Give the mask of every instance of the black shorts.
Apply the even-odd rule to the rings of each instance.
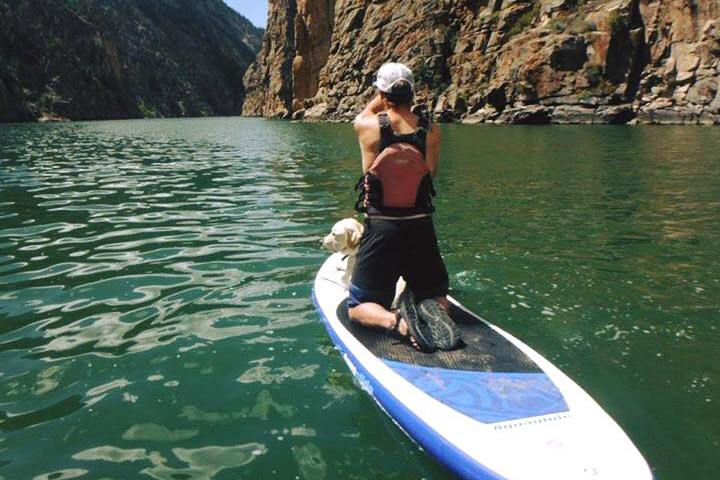
[[[402,276],[419,301],[429,298],[441,297],[447,295],[449,282],[446,267],[440,255],[432,217],[410,220],[366,219],[356,262],[351,281],[348,306],[352,308],[362,303],[370,302],[377,303],[389,309],[393,299],[398,278]]]

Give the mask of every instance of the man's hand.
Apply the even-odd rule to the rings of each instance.
[[[361,112],[359,116],[373,116],[385,110],[384,103],[380,94],[378,94],[366,105],[365,109]]]

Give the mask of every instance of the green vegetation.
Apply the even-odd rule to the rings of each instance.
[[[460,31],[460,25],[454,24],[449,27],[446,31],[445,40],[445,44],[449,49],[451,53],[454,49],[456,44],[457,44]]]
[[[514,36],[526,30],[532,25],[540,11],[540,1],[534,1],[531,9],[520,15],[508,32],[510,36]]]
[[[625,20],[618,10],[613,10],[608,17],[608,23],[613,34],[619,33],[621,31],[627,29],[627,25]]]
[[[63,101],[62,97],[55,90],[52,85],[49,85],[39,96],[37,104],[43,112],[53,112],[55,105]]]
[[[141,114],[145,118],[157,118],[159,117],[155,108],[149,106],[145,104],[144,100],[141,99],[137,104],[137,107]]]
[[[569,33],[577,35],[597,30],[597,26],[593,23],[585,20],[579,15],[569,20],[566,18],[552,18],[549,23],[550,29],[557,33]]]
[[[573,34],[580,34],[588,32],[594,31],[598,28],[593,22],[589,22],[578,16],[571,23],[569,27],[569,32]]]
[[[593,96],[589,91],[583,91],[579,93],[578,98],[581,101],[586,101],[590,100]]]
[[[586,76],[591,86],[595,87],[601,84],[604,80],[604,71],[602,67],[597,65],[591,65],[586,70]]]
[[[567,27],[567,22],[564,21],[558,18],[552,18],[549,23],[550,29],[554,31],[556,33],[563,33]]]
[[[426,61],[422,61],[418,66],[413,69],[416,78],[420,83],[430,87],[433,82],[433,70],[428,66]]]

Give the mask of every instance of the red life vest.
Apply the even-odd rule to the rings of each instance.
[[[415,132],[402,135],[395,134],[386,112],[378,115],[381,137],[378,155],[369,169],[361,178],[356,188],[361,190],[355,210],[373,215],[396,217],[403,217],[433,213],[432,198],[435,194],[431,174],[426,164],[426,141],[428,125],[426,119],[421,119]]]

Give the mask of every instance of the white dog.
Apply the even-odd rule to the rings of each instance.
[[[363,233],[364,227],[361,223],[352,218],[346,218],[334,224],[329,234],[322,239],[322,248],[330,252],[341,253],[347,257],[347,261],[345,265],[338,265],[339,270],[344,268],[345,272],[342,278],[343,285],[348,288],[355,264],[361,238]],[[396,286],[396,294],[393,303],[393,309],[395,306],[399,295],[404,289],[406,284],[401,276]]]
[[[343,284],[347,287],[350,281],[364,228],[362,224],[353,218],[346,218],[335,223],[332,228],[330,233],[322,239],[322,246],[326,251],[340,253],[347,256],[347,262],[345,268],[345,273],[342,278]],[[342,270],[342,265],[337,268]]]

